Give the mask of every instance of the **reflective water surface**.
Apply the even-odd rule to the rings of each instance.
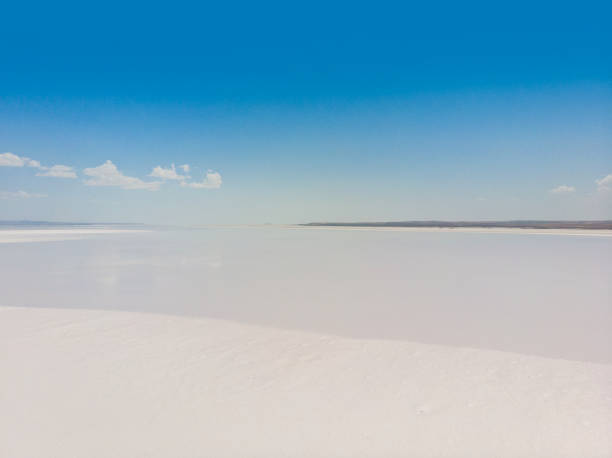
[[[72,240],[0,244],[0,304],[13,306],[99,308],[201,316],[358,337],[396,339],[494,349],[581,360],[612,363],[612,238],[550,235],[363,231],[261,227],[184,230],[153,230],[149,232],[99,234]]]

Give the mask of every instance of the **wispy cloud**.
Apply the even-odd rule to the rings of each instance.
[[[22,157],[9,152],[0,154],[0,166],[9,167],[30,167],[39,169],[41,171],[35,174],[38,176],[42,176],[60,178],[76,178],[77,176],[73,168],[69,166],[61,165],[54,165],[50,167],[42,166],[40,162],[26,157]]]
[[[46,194],[30,193],[21,190],[19,191],[13,191],[15,192],[7,191],[0,191],[0,199],[5,200],[19,199],[40,198],[44,198],[48,196]]]
[[[610,191],[612,188],[612,174],[608,174],[608,175],[602,178],[595,181],[597,185],[599,191]]]
[[[148,176],[159,178],[166,180],[177,180],[182,181],[187,179],[191,177],[185,175],[181,175],[176,172],[176,167],[172,163],[170,168],[164,168],[161,166],[156,166]],[[179,167],[186,171],[187,173],[189,169],[189,166],[186,164]]]
[[[138,178],[123,175],[111,161],[107,160],[104,164],[96,167],[84,169],[83,173],[91,178],[84,181],[87,186],[107,186],[118,187],[129,190],[140,189],[155,191],[159,189],[161,182],[146,182]]]
[[[11,167],[22,167],[26,166],[31,167],[40,168],[41,166],[40,162],[31,159],[26,157],[21,157],[10,152],[0,153],[0,166]]]
[[[77,178],[76,172],[74,171],[73,167],[62,165],[55,165],[51,167],[39,167],[42,171],[37,173],[36,176],[41,176],[61,178]]]
[[[549,192],[555,194],[567,194],[574,193],[576,189],[572,186],[564,185],[560,185],[550,190]]]
[[[184,172],[185,173],[189,173],[190,169],[190,168],[189,164],[184,164],[179,166]]]
[[[221,187],[222,182],[222,178],[220,174],[216,172],[209,170],[206,174],[204,178],[201,182],[189,182],[191,183],[183,182],[182,181],[181,186],[185,187],[203,189],[217,189]]]

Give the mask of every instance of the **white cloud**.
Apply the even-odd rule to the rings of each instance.
[[[73,167],[62,165],[55,165],[51,167],[38,167],[43,171],[36,174],[38,176],[43,176],[61,178],[77,178],[77,176],[73,168]]]
[[[189,173],[190,169],[190,168],[189,164],[182,164],[184,165],[180,165],[179,168],[181,168],[185,173]]]
[[[12,153],[9,152],[0,154],[0,166],[15,167],[22,167],[26,166],[42,170],[35,175],[39,176],[43,176],[61,178],[76,178],[76,174],[72,167],[61,165],[55,165],[51,167],[42,166],[40,162],[26,157],[21,157]]]
[[[0,166],[15,167],[22,167],[26,166],[31,167],[40,168],[41,166],[40,162],[31,159],[26,157],[21,157],[9,152],[0,154]]]
[[[607,191],[611,190],[612,186],[612,174],[608,174],[608,175],[600,179],[595,181],[598,187],[599,192],[600,191]]]
[[[178,180],[182,181],[187,179],[191,177],[184,175],[177,174],[176,169],[174,164],[171,164],[171,168],[164,168],[160,166],[155,167],[149,176],[154,177],[161,178],[165,180]],[[188,165],[187,165],[187,172],[189,167]],[[179,167],[183,168],[186,166],[181,166]]]
[[[40,198],[44,198],[48,196],[44,194],[30,193],[23,191],[17,191],[13,192],[7,191],[0,191],[0,199],[6,200],[13,199],[17,199]]]
[[[186,187],[204,189],[217,189],[221,187],[222,181],[222,177],[218,172],[214,172],[210,170],[206,174],[205,178],[200,182],[194,182],[188,183],[182,181],[181,186]]]
[[[96,167],[83,169],[84,174],[93,178],[91,178],[84,181],[85,184],[91,186],[112,186],[119,187],[123,189],[143,189],[151,191],[155,191],[159,189],[161,182],[146,182],[138,178],[123,175],[111,161],[107,160],[104,164]]]
[[[566,185],[560,185],[548,191],[551,193],[558,194],[567,194],[575,192],[575,187]]]

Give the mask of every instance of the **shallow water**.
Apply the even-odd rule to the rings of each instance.
[[[154,230],[150,232],[99,234],[73,240],[0,244],[1,305],[116,309],[200,316],[358,337],[396,339],[503,350],[561,358],[612,363],[612,238],[552,235],[330,230],[310,228],[298,229],[262,227],[185,230]]]

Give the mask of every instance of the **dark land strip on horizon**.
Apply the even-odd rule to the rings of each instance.
[[[508,228],[531,229],[577,229],[600,230],[612,230],[612,220],[586,221],[553,221],[531,220],[503,221],[432,221],[407,221],[385,222],[317,222],[301,224],[303,226],[321,226],[344,227],[395,227],[418,228]]]

